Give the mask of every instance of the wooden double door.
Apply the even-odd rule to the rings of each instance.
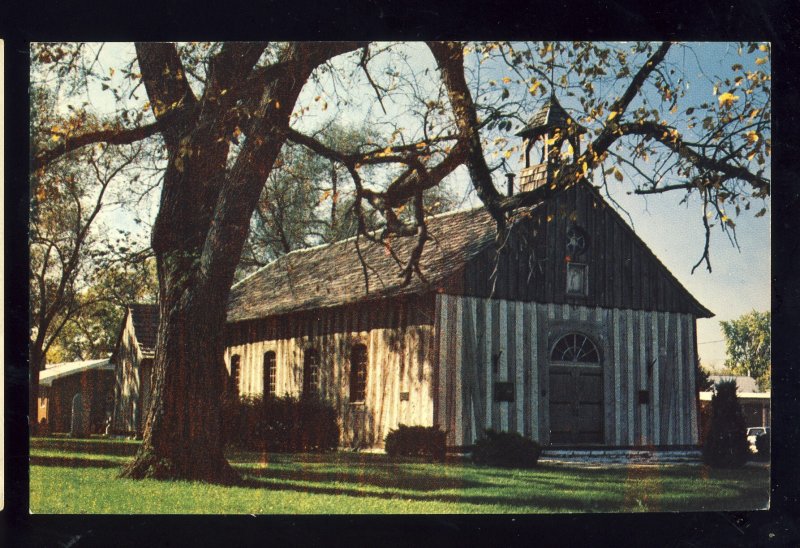
[[[569,445],[600,444],[604,443],[603,420],[603,389],[602,368],[598,364],[584,365],[574,364],[551,364],[549,368],[549,397],[550,443],[554,445]]]

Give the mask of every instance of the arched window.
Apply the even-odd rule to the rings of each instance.
[[[350,403],[364,402],[366,391],[367,365],[368,361],[367,352],[367,347],[363,344],[357,344],[352,347],[350,363]]]
[[[237,353],[231,356],[230,381],[229,389],[232,395],[238,396],[240,387],[239,385],[240,381],[240,357]]]
[[[320,382],[319,373],[319,365],[320,363],[318,351],[314,348],[310,348],[305,351],[303,373],[303,396],[319,395]]]
[[[264,384],[263,389],[263,393],[264,397],[272,397],[276,396],[276,386],[277,388],[276,379],[276,359],[275,352],[269,351],[264,354],[263,371],[263,380]]]
[[[600,355],[598,350],[594,343],[585,335],[578,333],[570,333],[560,338],[555,344],[551,353],[551,361],[566,362],[588,364],[600,364]]]

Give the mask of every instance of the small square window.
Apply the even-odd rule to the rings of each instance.
[[[510,382],[496,382],[494,386],[495,388],[495,401],[502,402],[514,402],[514,384]]]
[[[588,268],[586,264],[571,263],[567,263],[566,290],[567,295],[580,296],[588,296]]]

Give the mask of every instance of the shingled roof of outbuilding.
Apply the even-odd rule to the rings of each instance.
[[[137,341],[138,341],[140,350],[144,353],[151,353],[155,350],[159,318],[159,310],[157,305],[153,304],[131,304],[129,307]]]
[[[229,300],[227,322],[243,321],[283,313],[336,306],[366,299],[420,293],[433,288],[456,272],[490,243],[496,234],[496,223],[483,207],[434,216],[427,220],[428,233],[433,238],[426,243],[420,263],[426,283],[415,274],[408,285],[402,287],[400,274],[401,268],[384,245],[374,243],[362,237],[357,244],[366,265],[369,293],[365,281],[365,273],[354,238],[289,253],[259,270],[232,287]],[[388,244],[401,260],[407,260],[416,242],[416,237],[396,237]]]

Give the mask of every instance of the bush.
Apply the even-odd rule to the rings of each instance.
[[[444,461],[446,449],[445,442],[445,433],[437,427],[411,426],[400,424],[396,430],[390,430],[385,440],[385,450],[390,457],[404,456],[425,457],[438,461]]]
[[[484,465],[501,467],[522,468],[531,468],[536,466],[542,447],[536,442],[517,433],[499,432],[492,430],[485,430],[485,438],[477,441],[472,452],[472,459],[474,463]]]
[[[750,453],[746,435],[746,430],[744,418],[736,396],[736,385],[734,380],[718,382],[711,403],[711,418],[708,432],[703,448],[703,461],[710,466],[721,468],[730,468],[743,466],[746,462]]]
[[[335,409],[331,405],[314,398],[297,398],[287,396],[278,398],[243,398],[225,403],[224,430],[226,444],[239,449],[278,452],[330,451],[338,447],[340,433]]]
[[[760,458],[766,458],[770,457],[771,451],[771,435],[769,431],[763,435],[757,437],[755,443],[757,454]]]

